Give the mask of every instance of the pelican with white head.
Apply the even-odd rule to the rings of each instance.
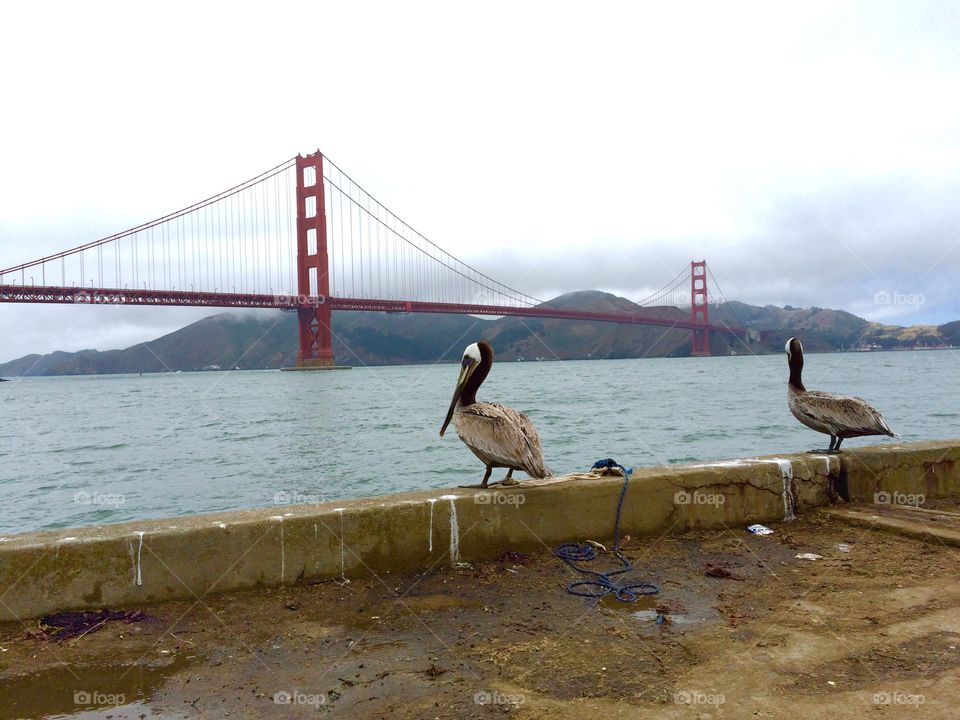
[[[484,340],[466,346],[463,354],[460,371],[451,402],[440,432],[441,438],[452,420],[460,438],[485,465],[486,472],[480,485],[471,487],[487,488],[493,467],[508,468],[505,479],[492,484],[514,485],[518,482],[511,477],[514,470],[522,470],[535,479],[552,476],[551,470],[545,465],[539,435],[528,417],[521,412],[497,403],[476,401],[476,393],[491,369],[494,355],[493,348]]]

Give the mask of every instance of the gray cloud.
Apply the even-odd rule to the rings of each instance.
[[[598,287],[638,300],[654,292],[692,260],[706,259],[726,298],[757,304],[829,307],[848,310],[869,319],[892,324],[940,323],[960,318],[960,300],[953,285],[960,269],[960,208],[952,200],[960,190],[960,182],[945,183],[932,190],[905,179],[782,196],[764,220],[764,228],[743,238],[703,238],[635,243],[598,242],[548,255],[538,249],[527,253],[518,251],[477,258],[476,263],[507,284],[513,284],[538,297],[546,298],[573,289]],[[922,303],[895,302],[897,296],[922,296]]]

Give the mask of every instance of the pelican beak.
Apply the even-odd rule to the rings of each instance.
[[[472,375],[478,365],[476,361],[469,357],[465,357],[462,362],[461,369],[449,408],[439,434],[442,438],[451,420],[461,395],[467,382]]]

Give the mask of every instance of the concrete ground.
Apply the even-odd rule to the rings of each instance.
[[[629,540],[625,553],[636,562],[636,577],[661,584],[661,593],[634,606],[569,596],[564,586],[577,576],[546,549],[530,557],[510,553],[499,561],[450,568],[442,564],[421,575],[391,575],[243,593],[139,608],[156,617],[153,622],[113,623],[78,639],[57,643],[43,637],[38,624],[0,626],[0,718],[66,716],[80,718],[260,718],[287,717],[412,718],[592,718],[941,718],[955,716],[960,705],[960,550],[949,536],[960,529],[960,506],[947,501],[935,513],[873,505],[854,509],[860,519],[829,510],[812,512],[793,522],[773,525],[774,535],[753,536],[740,529]],[[797,559],[799,552],[821,555],[817,560]]]

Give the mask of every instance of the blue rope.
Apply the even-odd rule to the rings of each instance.
[[[661,589],[656,584],[645,582],[619,585],[614,577],[633,570],[632,564],[619,552],[621,512],[629,481],[633,469],[624,467],[611,458],[595,462],[591,469],[607,469],[620,468],[624,473],[624,483],[620,494],[616,512],[613,553],[623,565],[618,569],[602,573],[582,567],[577,564],[595,560],[598,556],[597,549],[590,544],[566,543],[560,544],[553,553],[579,573],[591,577],[570,582],[567,587],[568,593],[579,596],[598,599],[612,593],[618,601],[628,603],[636,602],[641,596],[657,594]]]

